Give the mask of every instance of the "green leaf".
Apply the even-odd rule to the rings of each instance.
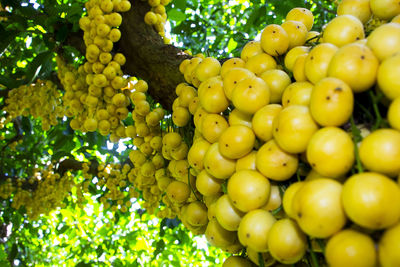
[[[85,263],[84,261],[83,261],[79,262],[79,263],[74,266],[76,267],[89,267],[93,266],[89,263]]]
[[[185,1],[187,0],[174,0],[173,3],[175,8],[181,10],[181,11],[185,11],[187,2]]]
[[[182,21],[186,19],[186,15],[182,12],[175,9],[170,9],[172,10],[168,11],[168,18],[171,20],[178,22]]]
[[[27,68],[26,79],[25,77],[26,84],[29,84],[33,82],[40,73],[42,70],[43,65],[50,64],[54,55],[53,51],[46,51],[37,55],[33,60],[28,66]]]

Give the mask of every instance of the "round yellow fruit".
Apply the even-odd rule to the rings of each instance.
[[[386,97],[392,100],[400,96],[400,81],[398,78],[400,74],[400,54],[395,54],[395,55],[384,60],[379,67],[377,79],[379,87]]]
[[[388,23],[382,25],[377,28],[368,36],[367,41],[367,46],[369,46],[378,59],[382,61],[400,51],[400,23]]]
[[[198,201],[196,201],[189,203],[185,212],[185,218],[187,222],[194,226],[202,226],[207,224],[208,222],[207,211],[207,207],[202,202]]]
[[[223,78],[223,86],[226,97],[230,100],[232,100],[232,94],[233,90],[239,82],[245,79],[256,76],[249,70],[244,68],[238,67],[237,68],[233,68],[227,71],[224,77]]]
[[[222,267],[252,267],[253,265],[253,263],[247,259],[240,256],[235,256],[231,255],[226,259],[222,265]]]
[[[298,159],[297,155],[291,154],[283,150],[279,147],[274,139],[272,139],[261,146],[257,153],[256,158],[256,166],[259,171],[265,176],[272,180],[278,181],[282,181],[287,180],[294,174],[295,174],[298,166]]]
[[[307,248],[307,239],[305,234],[301,230],[296,222],[289,218],[285,218],[277,221],[273,224],[269,232],[268,237],[268,245],[269,253],[278,261],[285,264],[293,264],[301,260],[305,253]]]
[[[237,125],[242,125],[252,128],[252,115],[250,114],[245,113],[237,109],[233,109],[229,114],[228,120],[230,126]]]
[[[305,61],[308,55],[308,53],[306,54],[302,54],[297,57],[295,62],[293,66],[293,77],[295,78],[296,82],[303,82],[307,81],[307,78],[305,74]]]
[[[231,202],[227,194],[225,194],[219,198],[216,203],[216,218],[220,225],[227,230],[232,231],[237,231],[241,220],[244,215],[244,213],[237,209]]]
[[[328,77],[335,77],[340,79],[348,84],[354,92],[362,92],[367,90],[375,84],[379,62],[377,58],[371,50],[365,45],[357,43],[353,43],[341,47],[334,55],[329,65],[328,72]]]
[[[221,135],[229,126],[228,122],[226,120],[222,115],[216,114],[206,114],[203,120],[201,132],[203,136],[208,142],[213,143],[217,142]]]
[[[221,135],[219,139],[219,150],[222,155],[228,158],[233,159],[237,159],[242,157],[249,153],[253,149],[255,141],[255,135],[252,129],[246,126],[240,125],[235,125],[227,128]]]
[[[355,160],[354,151],[354,143],[348,134],[340,128],[334,127],[326,127],[317,131],[311,138],[306,151],[307,159],[313,169],[322,176],[335,178],[346,174],[352,167]]]
[[[241,54],[241,59],[245,61],[246,63],[248,60],[248,59],[256,55],[263,53],[263,51],[261,47],[261,43],[258,41],[249,41],[243,48]]]
[[[372,172],[365,172],[363,173],[356,174],[347,179],[343,186],[342,201],[344,209],[348,217],[354,222],[361,226],[374,230],[383,229],[391,226],[398,222],[400,218],[400,195],[400,188],[393,180],[381,174]]]
[[[266,71],[271,69],[275,69],[277,65],[275,60],[271,55],[264,53],[260,53],[262,54],[259,54],[249,58],[248,60],[245,64],[245,68],[249,70],[258,76],[262,73]]]
[[[332,179],[323,178],[319,179],[308,181],[300,188],[294,196],[292,203],[292,207],[295,218],[302,230],[307,234],[313,237],[322,238],[326,238],[338,232],[346,223],[346,215],[343,208],[341,200],[342,188],[342,184]]]
[[[390,228],[386,229],[379,241],[378,246],[379,262],[381,265],[383,267],[400,266],[400,254],[398,253],[400,250],[400,223],[398,223]]]
[[[222,180],[214,178],[208,172],[204,170],[203,170],[197,175],[196,180],[196,189],[204,196],[211,196],[216,195],[221,192],[222,192],[222,189],[221,184]]]
[[[354,42],[358,40],[364,39],[364,31],[362,22],[357,18],[351,15],[342,15],[336,17],[329,22],[324,30],[323,38],[324,42],[327,42],[333,44],[338,47]]]
[[[209,57],[207,57],[197,66],[195,70],[195,74],[197,78],[201,83],[209,78],[210,78],[218,75],[220,71],[221,67],[221,65],[217,59]]]
[[[240,58],[231,58],[229,59],[223,63],[220,71],[220,75],[223,80],[225,76],[229,71],[230,69],[235,68],[244,68],[245,64],[245,61]]]
[[[376,266],[377,256],[375,245],[373,239],[369,236],[351,229],[346,229],[337,233],[331,237],[326,245],[325,252],[325,258],[329,266],[336,267],[348,266],[361,267],[371,267]]]
[[[226,247],[235,243],[237,236],[236,232],[230,231],[227,230],[222,227],[215,218],[210,220],[207,226],[205,233],[206,238],[209,243],[214,246],[222,248],[222,247]]]
[[[240,158],[236,161],[236,172],[240,170],[256,170],[256,155],[257,151],[253,150],[245,156]]]
[[[290,10],[286,16],[286,20],[290,20],[297,21],[303,23],[306,27],[308,32],[309,31],[310,31],[313,25],[314,19],[314,17],[311,11],[305,8],[294,8]]]
[[[265,141],[265,142],[270,140],[273,136],[272,137],[273,126],[272,128],[273,121],[277,116],[282,109],[282,106],[278,104],[269,104],[258,110],[254,115],[252,119],[252,127],[255,134],[260,140]]]
[[[305,152],[310,139],[314,133],[318,130],[318,126],[312,117],[309,108],[305,106],[296,105],[292,105],[283,109],[277,116],[274,120],[273,125],[273,135],[278,145],[284,150],[292,154]]]
[[[327,76],[328,68],[330,62],[333,56],[334,56],[338,49],[335,45],[328,43],[322,43],[315,46],[309,53],[305,60],[305,74],[308,80],[314,84],[315,84],[323,78]]]
[[[392,129],[378,129],[370,134],[362,140],[359,150],[359,154],[361,161],[366,168],[371,171],[378,172],[391,176],[397,176],[400,172],[400,132],[396,130]]]
[[[369,20],[372,14],[370,6],[370,0],[344,0],[339,3],[339,4],[337,8],[337,15],[352,15],[356,17],[364,24]]]
[[[283,55],[287,50],[289,46],[289,37],[285,30],[279,25],[275,24],[268,24],[264,29],[261,35],[261,46],[264,51],[268,54],[272,56],[276,56]]]
[[[203,170],[204,166],[203,165],[203,160],[206,153],[210,146],[209,142],[201,138],[200,140],[196,140],[190,148],[187,154],[187,158],[189,165],[193,168],[197,170]]]
[[[348,121],[353,111],[354,101],[353,93],[350,87],[340,79],[327,77],[321,80],[317,83],[311,93],[310,102],[310,111],[312,116],[317,123],[322,126],[340,126]]]
[[[185,202],[188,198],[190,194],[190,190],[189,186],[185,183],[178,181],[172,181],[168,186],[166,190],[167,195],[171,201],[175,202],[176,203],[181,203]]]
[[[387,118],[390,125],[393,128],[400,131],[400,97],[396,97],[391,103],[389,107],[388,112]]]
[[[230,200],[234,206],[238,209],[243,212],[247,212],[261,207],[266,204],[269,198],[270,192],[270,184],[269,180],[257,171],[251,170],[241,170],[234,173],[228,181],[227,191]]]
[[[309,106],[310,99],[311,93],[313,89],[313,85],[309,82],[294,82],[289,85],[284,91],[282,97],[282,103],[283,107],[286,107],[290,105],[298,105]]]
[[[289,49],[290,49],[296,46],[300,46],[304,44],[306,40],[307,33],[308,31],[305,25],[301,22],[293,20],[286,20],[285,22],[281,24],[282,27],[288,35],[289,39]]]
[[[288,217],[293,218],[296,216],[292,207],[293,205],[293,200],[295,195],[300,188],[305,185],[305,182],[303,181],[299,181],[293,183],[285,190],[282,201],[283,208]]]
[[[239,225],[238,232],[238,236],[239,240],[242,245],[258,252],[268,252],[268,244],[267,244],[269,232],[272,226],[276,220],[271,213],[265,210],[261,209],[257,209],[249,212],[243,217]]]
[[[260,75],[260,78],[264,80],[267,84],[269,88],[270,92],[270,103],[281,103],[281,101],[282,95],[286,87],[290,85],[291,84],[291,80],[288,74],[285,72],[281,70],[277,69],[272,69],[264,72]]]
[[[236,163],[235,160],[229,159],[225,157],[220,153],[219,148],[219,143],[217,142],[210,146],[206,153],[204,157],[204,162],[203,160],[204,167],[210,174],[216,178],[221,179],[228,179],[235,171],[235,167]]]
[[[296,60],[298,56],[302,54],[306,54],[309,52],[310,48],[306,46],[298,46],[291,49],[286,53],[284,61],[285,66],[289,71],[293,71],[293,68]]]
[[[400,13],[400,6],[397,0],[370,0],[370,4],[371,10],[374,15],[380,19],[387,20],[389,20]]]

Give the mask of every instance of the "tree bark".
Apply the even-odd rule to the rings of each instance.
[[[162,39],[152,26],[145,24],[144,19],[145,15],[151,8],[146,1],[133,0],[131,10],[122,14],[123,18],[122,24],[120,28],[122,35],[121,39],[118,44],[118,50],[124,54],[127,60],[124,71],[129,74],[145,80],[149,85],[149,94],[166,109],[171,110],[173,101],[176,96],[175,92],[175,88],[179,83],[184,82],[184,77],[179,71],[179,66],[182,60],[191,57],[173,45],[165,45]]]

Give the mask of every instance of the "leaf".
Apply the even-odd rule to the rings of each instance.
[[[174,9],[170,9],[172,10],[168,11],[168,18],[174,21],[178,22],[182,21],[186,19],[186,15],[182,12],[178,10]]]
[[[181,11],[185,11],[186,7],[186,0],[174,0],[173,3],[175,8],[181,10]]]
[[[89,267],[93,266],[89,263],[85,263],[84,261],[83,261],[79,262],[79,263],[74,266],[76,267]]]
[[[38,76],[42,69],[43,65],[47,64],[51,64],[54,53],[51,51],[46,51],[37,55],[29,65],[28,64],[27,71],[25,81],[28,84],[32,83],[36,78]]]
[[[63,24],[60,29],[56,31],[55,36],[56,41],[60,42],[64,42],[66,39],[68,35],[69,31],[68,26],[67,24]]]

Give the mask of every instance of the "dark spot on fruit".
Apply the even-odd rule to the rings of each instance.
[[[250,234],[248,232],[246,235],[247,238],[250,238]]]
[[[302,217],[302,213],[300,212],[299,211],[297,215],[300,219]]]
[[[361,38],[357,37],[356,40],[359,40]]]
[[[284,164],[283,162],[283,166],[287,166],[287,165],[286,161]]]
[[[235,64],[236,64],[236,62],[232,63]]]
[[[311,55],[310,60],[313,60],[315,58],[312,56]]]
[[[297,26],[298,30],[300,27],[301,26]]]
[[[215,238],[212,236],[209,238],[213,240]]]
[[[210,84],[208,87],[209,88],[211,88]]]
[[[337,87],[336,89],[335,87],[335,91],[340,92],[343,90],[341,87]]]
[[[271,151],[271,148],[268,148],[268,151]]]
[[[314,167],[317,165],[315,163],[311,163],[311,166]]]
[[[218,122],[216,120],[215,124],[218,125]]]
[[[236,82],[238,81],[234,81],[234,84],[238,83]]]
[[[290,100],[287,100],[287,104],[291,103],[290,102]]]
[[[235,201],[233,201],[233,204],[237,204],[237,202]]]
[[[192,164],[195,166],[197,166],[197,163]]]
[[[224,145],[227,147],[230,145],[226,144]]]
[[[363,56],[362,54],[361,59],[364,60],[365,58],[364,54]]]
[[[207,165],[207,169],[210,169],[209,165],[208,167]]]
[[[276,33],[275,29],[273,32],[274,33]]]
[[[280,130],[277,128],[275,128],[275,131],[278,132]]]
[[[253,87],[251,86],[250,84],[249,89]]]
[[[327,95],[326,100],[330,100],[330,96],[328,96]]]

